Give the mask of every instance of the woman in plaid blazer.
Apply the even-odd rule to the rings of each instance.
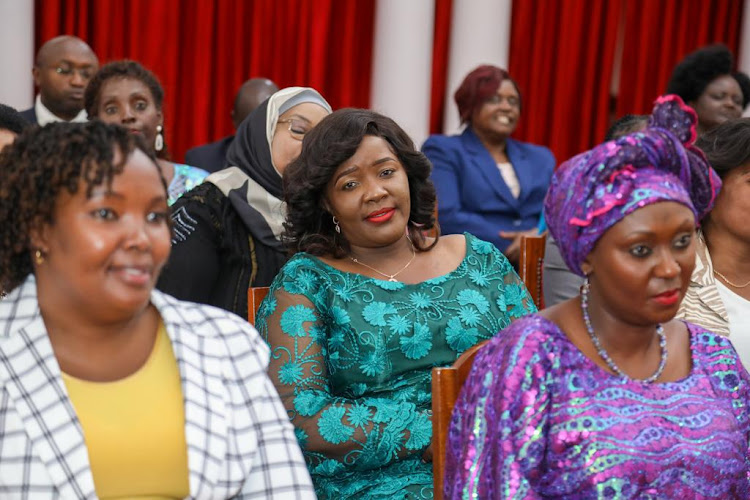
[[[268,349],[255,330],[239,317],[212,307],[183,302],[153,290],[158,274],[169,254],[170,236],[164,179],[142,139],[120,127],[94,122],[86,124],[56,124],[28,131],[0,155],[0,292],[8,293],[0,302],[0,492],[1,498],[66,499],[148,496],[164,498],[315,498],[310,479],[286,413],[267,375]]]

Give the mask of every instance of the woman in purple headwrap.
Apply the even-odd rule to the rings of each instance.
[[[587,279],[581,296],[515,322],[480,351],[454,410],[447,452],[445,493],[448,498],[749,498],[750,379],[728,339],[674,318],[694,267],[694,228],[711,206],[721,183],[694,143],[696,116],[676,95],[658,99],[647,129],[601,145],[564,163],[555,174],[545,204],[545,218],[569,268]]]

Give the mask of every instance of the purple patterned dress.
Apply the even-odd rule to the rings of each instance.
[[[728,340],[689,323],[693,367],[690,375],[677,382],[647,384],[610,375],[583,354],[554,323],[535,314],[516,321],[479,352],[453,413],[447,452],[445,498],[514,499],[528,498],[699,499],[750,499],[749,453],[750,419],[748,412],[750,378]]]

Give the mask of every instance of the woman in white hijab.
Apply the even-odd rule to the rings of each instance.
[[[282,199],[282,174],[287,165],[300,153],[303,138],[319,121],[331,112],[331,107],[318,92],[310,88],[290,87],[278,91],[251,113],[241,124],[227,154],[227,168],[210,175],[202,184],[179,199],[172,207],[174,230],[171,255],[158,284],[158,288],[180,299],[217,306],[246,318],[248,314],[247,291],[249,287],[269,285],[289,256],[279,240],[285,216]]]

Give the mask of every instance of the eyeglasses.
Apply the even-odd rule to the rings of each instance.
[[[57,74],[69,77],[73,76],[74,73],[78,73],[82,80],[90,80],[95,70],[88,68],[75,68],[63,66],[59,66],[54,69]]]
[[[310,125],[304,121],[297,119],[293,118],[285,120],[280,120],[276,123],[279,124],[288,123],[288,130],[292,138],[296,140],[302,141],[304,137],[309,131]]]
[[[485,103],[492,104],[499,104],[503,101],[507,102],[509,106],[514,107],[520,107],[520,98],[513,96],[501,96],[497,94],[493,94],[484,101]]]

